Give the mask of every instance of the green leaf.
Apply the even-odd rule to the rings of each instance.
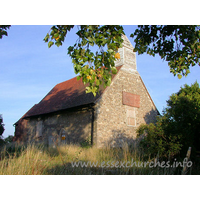
[[[93,30],[93,29],[92,25],[89,25],[88,28],[89,30]]]
[[[77,76],[77,80],[78,82],[81,78],[81,76]]]
[[[92,91],[90,87],[86,87],[86,93],[90,93]]]
[[[49,49],[54,43],[55,42],[50,41],[48,44]]]
[[[59,40],[55,42],[55,45],[58,47],[62,45],[62,44]]]
[[[96,85],[99,86],[100,84],[100,80],[98,78],[96,81]]]
[[[108,80],[107,85],[109,86],[111,83],[111,77],[109,77]]]
[[[93,42],[93,39],[90,37],[88,37],[88,40],[89,42]]]
[[[76,73],[80,73],[79,72],[81,69],[81,65],[77,64],[75,64],[74,67]]]
[[[114,75],[115,73],[116,75],[117,71],[116,67],[112,67],[111,70]]]
[[[190,73],[190,70],[188,68],[186,71],[186,75]]]
[[[82,46],[85,46],[87,44],[87,40],[85,39],[83,39],[81,43]]]
[[[70,54],[74,49],[74,47],[73,46],[69,46],[68,49],[68,54]]]
[[[59,33],[55,33],[54,35],[54,39],[55,38],[59,37]]]
[[[177,75],[179,80],[180,79],[182,78],[182,75],[180,74]]]
[[[111,54],[114,52],[114,51],[115,50],[111,49],[106,50]]]
[[[49,36],[48,32],[46,36],[44,39],[45,42],[48,42]]]

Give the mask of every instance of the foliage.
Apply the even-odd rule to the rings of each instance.
[[[140,142],[139,146],[143,152],[144,156],[146,157],[150,156],[151,157],[159,156],[158,157],[163,159],[172,158],[180,152],[182,145],[179,141],[179,137],[175,134],[170,133],[166,133],[163,129],[163,117],[158,117],[156,124],[151,123],[148,125],[142,125],[139,127],[137,131],[138,133],[137,137],[143,137],[141,141]]]
[[[0,147],[4,146],[5,144],[5,142],[1,136],[0,138]]]
[[[0,39],[2,39],[3,35],[7,36],[8,34],[7,33],[7,29],[9,29],[11,25],[0,25]]]
[[[111,26],[103,25],[105,26],[95,25],[82,25],[77,27],[79,28],[77,34],[79,38],[73,46],[69,46],[68,51],[69,56],[72,58],[72,62],[74,65],[74,70],[76,74],[79,74],[78,81],[81,77],[84,84],[88,83],[90,85],[86,87],[86,93],[92,92],[95,96],[98,91],[100,85],[104,83],[104,87],[110,85],[111,81],[111,75],[117,72],[114,61],[120,58],[120,56],[117,52],[118,48],[122,47],[123,39],[120,37],[124,34],[122,26]],[[67,32],[71,30],[75,26],[69,25],[58,25],[52,27],[50,31],[43,40],[48,43],[48,47],[50,47],[54,44],[58,46],[62,45],[65,39]],[[99,48],[95,53],[89,48],[94,46],[95,45]]]
[[[199,143],[200,145],[200,128],[199,130],[200,124],[200,91],[199,84],[196,82],[190,86],[186,84],[180,89],[178,93],[174,94],[171,95],[169,100],[167,102],[167,107],[164,111],[164,115],[166,118],[166,122],[167,126],[165,127],[165,131],[170,132],[168,131],[173,132],[179,135],[180,137],[180,141],[183,145],[183,150],[185,153],[190,145],[192,148],[193,156],[196,151],[196,150],[200,151]]]
[[[86,92],[92,92],[95,96],[98,91],[100,85],[108,86],[111,82],[111,75],[117,72],[114,63],[115,59],[120,59],[120,55],[116,52],[122,45],[123,39],[120,37],[124,34],[123,27],[119,25],[110,25],[112,26],[104,25],[79,25],[77,33],[78,39],[74,45],[68,47],[68,53],[72,60],[74,67],[75,74],[79,74],[78,79],[82,78],[83,83],[88,84],[86,88]],[[139,25],[137,29],[130,36],[134,38],[135,46],[133,50],[139,54],[146,53],[153,56],[157,54],[163,59],[167,61],[170,68],[170,72],[178,76],[179,80],[183,76],[187,76],[190,72],[190,68],[196,65],[200,65],[199,56],[200,58],[200,26],[196,25]],[[49,49],[52,45],[61,46],[65,40],[67,33],[74,28],[74,25],[56,25],[51,27],[49,32],[43,40],[48,43]],[[3,35],[7,35],[7,30],[11,25],[0,26],[0,40]],[[92,50],[94,45],[99,49],[94,53]]]
[[[85,140],[80,143],[80,146],[84,148],[90,148],[92,146],[91,141],[91,136],[89,136],[89,137],[85,139]]]
[[[176,94],[172,94],[167,102],[167,108],[163,112],[163,116],[159,117],[156,123],[147,125],[140,126],[138,130],[138,136],[142,135],[142,134],[146,135],[142,141],[141,146],[145,151],[154,155],[159,152],[159,156],[168,158],[168,156],[172,157],[179,154],[180,157],[185,157],[188,147],[192,147],[192,155],[194,159],[196,150],[200,150],[199,143],[200,145],[200,133],[199,129],[200,125],[200,91],[199,84],[196,82],[190,86],[186,84]]]
[[[13,142],[13,140],[14,136],[12,135],[7,136],[9,137],[4,138],[5,143],[8,144]]]
[[[3,120],[0,115],[0,146],[2,146],[6,143],[5,142],[2,136],[2,135],[5,129],[4,128]]]
[[[134,41],[135,41],[135,47],[134,51],[138,52],[138,54],[142,54],[146,52],[148,54],[154,56],[157,54],[163,59],[167,61],[170,68],[170,72],[176,75],[180,78],[183,76],[187,76],[188,73],[190,73],[190,67],[196,65],[196,64],[200,65],[200,26],[192,25],[140,25],[130,37],[136,37]]]
[[[0,139],[5,129],[4,128],[3,119],[1,114],[0,117]]]
[[[80,30],[76,33],[79,37],[78,41],[75,45],[68,48],[68,53],[72,59],[74,65],[75,73],[80,75],[78,79],[82,78],[84,84],[89,83],[89,85],[86,92],[92,92],[95,96],[100,86],[103,82],[105,87],[111,84],[111,74],[117,71],[114,65],[115,58],[119,60],[120,56],[117,52],[118,48],[121,47],[122,41],[121,36],[123,33],[123,26],[97,26],[86,25],[84,26],[80,26]],[[134,51],[140,54],[146,53],[153,56],[157,54],[163,59],[167,61],[170,68],[170,72],[178,76],[179,80],[182,76],[186,76],[190,71],[190,67],[200,63],[199,56],[200,58],[200,26],[192,25],[140,25],[130,37],[137,37],[134,39],[135,45]],[[44,40],[47,42],[50,48],[54,43],[58,46],[62,45],[67,32],[71,30],[74,26],[71,25],[67,26],[52,26],[50,35],[49,32]],[[90,47],[96,45],[100,48],[95,55],[90,49]],[[107,51],[103,49],[107,44]]]
[[[0,146],[2,146],[6,144],[8,144],[12,142],[14,136],[10,135],[8,137],[4,138],[2,137],[4,136],[2,136],[5,129],[4,128],[3,119],[1,114],[0,117]]]

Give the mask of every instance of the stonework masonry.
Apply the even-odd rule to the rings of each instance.
[[[154,122],[158,113],[156,108],[148,94],[146,88],[145,88],[141,78],[138,73],[133,74],[120,70],[119,72],[113,81],[110,87],[108,87],[104,94],[98,102],[96,106],[97,118],[96,116],[97,124],[97,146],[100,147],[107,145],[116,146],[121,146],[125,142],[132,143],[136,138],[136,130],[140,124],[144,124]],[[122,100],[122,91],[128,92],[134,94],[140,95],[140,104],[140,108],[123,105]],[[133,110],[133,118],[136,123],[131,125],[128,121],[128,111]]]
[[[45,144],[52,145],[63,143],[69,143],[67,144],[74,143],[79,143],[83,142],[91,136],[91,111],[87,109],[86,110],[74,111],[67,111],[59,113],[60,114],[47,115],[43,117],[27,119],[23,119],[26,120],[26,135],[24,139],[24,142],[30,142],[32,141],[41,142]],[[37,132],[38,127],[40,132],[38,135]],[[40,127],[37,126],[40,125]]]

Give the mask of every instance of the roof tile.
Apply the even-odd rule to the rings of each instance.
[[[93,103],[101,96],[104,91],[105,90],[103,86],[100,86],[99,90],[99,94],[98,92],[95,98],[92,93],[87,93],[86,94],[85,89],[88,85],[88,84],[84,85],[81,78],[78,82],[76,77],[58,84],[37,104],[32,107],[23,117],[24,118],[34,116],[51,113],[54,112],[71,108],[75,107],[89,104]],[[118,72],[121,67],[122,66],[118,67],[117,68]],[[115,74],[111,77],[114,78]]]

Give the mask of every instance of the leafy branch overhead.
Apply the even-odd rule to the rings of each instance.
[[[159,25],[161,26],[155,25],[140,25],[130,37],[135,37],[134,43],[135,41],[135,47],[134,51],[138,52],[138,54],[142,54],[146,52],[148,54],[154,56],[158,54],[162,59],[167,61],[170,68],[170,72],[176,75],[180,78],[183,76],[187,76],[190,71],[190,66],[200,65],[200,26],[194,25]]]
[[[102,26],[98,25],[80,25],[76,34],[78,35],[78,39],[74,45],[68,47],[68,55],[72,58],[72,62],[74,66],[74,70],[76,74],[79,74],[78,79],[82,78],[83,83],[89,85],[85,88],[87,93],[92,92],[95,96],[99,89],[99,87],[102,83],[105,87],[111,84],[111,76],[117,72],[114,61],[120,58],[120,56],[117,52],[118,48],[122,47],[122,34],[124,34],[122,26],[110,26],[106,25]],[[75,27],[72,25],[58,25],[52,27],[50,31],[43,40],[48,43],[49,48],[54,44],[58,47],[62,45],[68,32]],[[95,53],[90,49],[94,46],[98,47]]]
[[[116,52],[122,45],[123,40],[121,37],[124,32],[122,26],[116,25],[109,26],[107,25],[99,26],[101,25],[79,25],[77,33],[78,39],[73,46],[68,47],[68,53],[71,58],[74,65],[75,74],[79,74],[78,79],[82,78],[83,83],[88,84],[86,88],[88,92],[92,92],[95,96],[98,91],[100,85],[108,86],[111,82],[111,74],[117,72],[114,63],[115,60],[120,58],[120,54]],[[170,72],[175,76],[177,75],[179,79],[183,76],[187,76],[190,72],[190,68],[196,65],[200,65],[200,26],[196,25],[139,25],[137,29],[129,36],[134,38],[135,46],[133,50],[139,54],[146,53],[153,56],[158,55],[164,60],[167,61],[170,68]],[[76,26],[73,25],[55,25],[57,26],[52,26],[49,32],[43,40],[48,43],[49,49],[52,45],[61,46],[65,40],[67,33]],[[0,40],[4,35],[7,36],[7,31],[10,27],[10,25],[0,25]],[[90,49],[96,49],[92,47],[97,47],[97,50],[93,51]]]
[[[0,38],[1,40],[4,35],[7,36],[8,34],[7,33],[7,29],[9,29],[11,25],[0,25]]]
[[[82,78],[84,84],[89,83],[89,85],[86,92],[92,92],[95,96],[98,91],[99,85],[104,84],[105,87],[111,83],[111,74],[117,72],[114,63],[115,60],[121,58],[117,51],[122,45],[123,41],[121,37],[123,33],[123,27],[118,25],[116,26],[84,25],[80,25],[77,34],[79,38],[75,44],[76,45],[68,47],[68,53],[72,59],[74,66],[75,73],[79,74],[78,79]],[[183,76],[187,76],[190,71],[190,67],[200,64],[199,56],[200,58],[200,26],[194,25],[139,25],[135,32],[129,36],[134,38],[135,46],[134,51],[140,54],[146,53],[153,56],[157,54],[163,59],[167,61],[170,68],[171,73],[178,76],[179,80]],[[49,48],[54,45],[60,46],[64,42],[66,35],[74,26],[72,25],[58,25],[52,27],[50,31],[43,40],[48,43]],[[99,50],[94,53],[91,50],[92,46],[97,46]]]

